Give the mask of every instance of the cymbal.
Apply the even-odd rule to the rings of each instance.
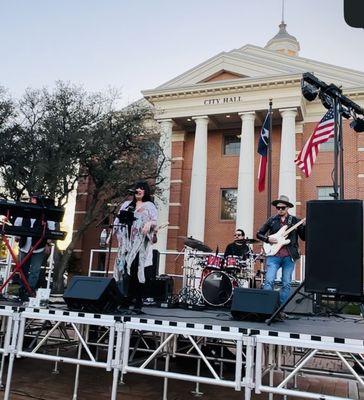
[[[252,244],[260,242],[256,239],[250,238],[246,238],[245,241],[247,244]]]
[[[194,237],[188,237],[184,239],[184,244],[187,246],[200,251],[205,252],[212,252],[212,249],[206,245],[201,241],[193,238]]]

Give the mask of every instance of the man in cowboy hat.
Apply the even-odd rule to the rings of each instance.
[[[303,223],[290,233],[287,238],[291,241],[287,245],[283,246],[274,256],[267,256],[266,263],[266,269],[265,282],[263,288],[264,290],[274,290],[274,283],[278,270],[282,267],[282,286],[280,292],[280,304],[284,303],[289,296],[293,270],[294,270],[295,262],[300,257],[298,249],[298,237],[305,241],[305,227]],[[257,238],[267,243],[277,243],[277,239],[271,236],[280,230],[286,224],[288,228],[296,224],[300,219],[288,213],[288,209],[294,207],[287,196],[281,195],[278,199],[273,201],[272,204],[277,210],[277,214],[269,218],[259,230],[257,234]]]

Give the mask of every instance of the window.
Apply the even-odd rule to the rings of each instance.
[[[240,151],[240,144],[241,140],[240,139],[240,135],[236,135],[230,134],[232,135],[224,135],[223,138],[224,142],[223,153],[225,155],[239,155]]]
[[[329,195],[332,193],[334,193],[334,190],[332,186],[327,186],[329,187],[317,187],[317,199],[320,200],[332,200],[335,198]]]
[[[332,136],[327,142],[323,143],[320,144],[319,150],[325,152],[329,152],[334,151],[334,139]]]
[[[220,216],[222,220],[235,220],[236,218],[237,202],[237,189],[222,189],[221,192],[221,214]]]

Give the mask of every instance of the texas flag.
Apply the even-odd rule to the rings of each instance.
[[[266,168],[267,162],[268,146],[269,142],[270,130],[270,113],[268,112],[266,116],[261,130],[260,135],[257,152],[261,155],[260,160],[258,174],[258,188],[259,192],[264,191],[265,187]]]

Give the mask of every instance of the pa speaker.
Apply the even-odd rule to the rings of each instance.
[[[118,288],[114,278],[77,276],[74,276],[71,281],[66,290],[63,297],[68,307],[73,310],[98,313],[114,311],[122,302],[123,296]]]
[[[245,288],[235,288],[234,290],[231,308],[231,313],[234,319],[241,320],[251,318],[265,319],[266,317],[270,316],[275,312],[279,305],[279,292],[272,290],[255,289]]]
[[[363,200],[316,200],[307,202],[306,225],[306,251],[305,274],[305,291],[325,294],[363,296]]]

